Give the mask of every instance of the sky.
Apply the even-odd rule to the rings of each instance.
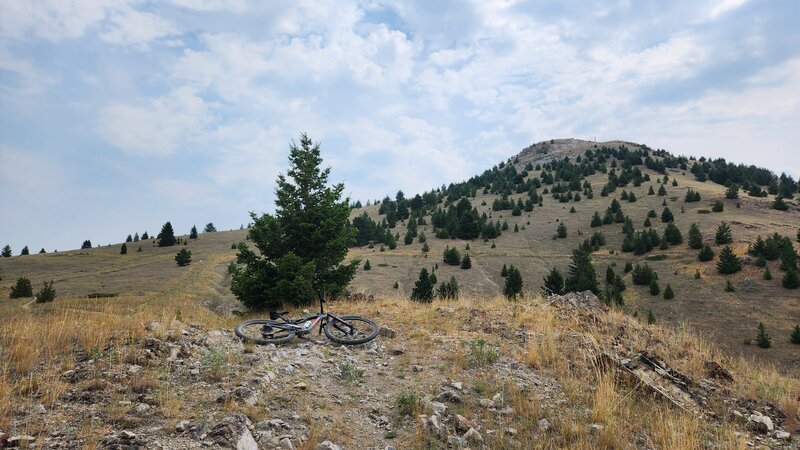
[[[800,176],[800,4],[797,0],[585,1],[394,1],[102,0],[5,0],[0,3],[0,179],[0,245],[10,244],[16,255],[25,244],[32,252],[75,249],[86,239],[101,245],[121,242],[130,233],[157,233],[168,219],[179,234],[212,221],[221,231],[248,223],[249,212],[273,212],[275,177],[286,169],[289,145],[303,132],[319,143],[333,182],[344,182],[349,197],[366,201],[402,190],[410,195],[477,174],[534,142],[556,138],[636,141],[677,154],[720,157]]]

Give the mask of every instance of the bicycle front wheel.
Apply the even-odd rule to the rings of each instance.
[[[235,328],[235,334],[242,339],[259,345],[276,344],[283,344],[293,340],[296,332],[279,327],[277,322],[272,320],[260,319],[255,319],[242,322]]]
[[[366,343],[374,339],[379,334],[379,328],[376,323],[368,319],[357,316],[345,316],[341,317],[331,317],[324,328],[325,335],[333,342],[345,345],[354,345]]]

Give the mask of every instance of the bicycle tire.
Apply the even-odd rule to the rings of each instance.
[[[358,316],[343,316],[338,318],[339,320],[346,321],[356,321],[366,323],[370,328],[370,333],[368,333],[366,337],[355,339],[341,339],[334,335],[331,329],[337,321],[334,320],[329,320],[326,324],[324,328],[325,335],[332,341],[339,344],[348,345],[356,345],[365,343],[371,341],[378,335],[380,328],[376,323],[369,319]]]
[[[254,338],[245,333],[245,327],[253,325],[269,325],[277,323],[273,320],[261,319],[254,319],[241,322],[235,329],[236,335],[245,341],[249,341],[259,345],[278,344],[282,344],[287,343],[294,339],[296,335],[296,332],[285,330],[287,334],[281,337],[272,339],[264,337],[258,338]]]

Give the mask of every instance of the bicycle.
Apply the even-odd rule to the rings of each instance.
[[[310,333],[319,325],[319,335],[324,331],[327,338],[336,343],[346,345],[354,345],[366,343],[374,339],[379,334],[379,326],[371,320],[358,316],[338,316],[324,311],[324,305],[325,301],[320,291],[317,290],[320,303],[320,311],[312,315],[298,319],[287,318],[288,311],[278,312],[270,311],[270,319],[254,319],[241,322],[235,329],[235,334],[245,341],[249,341],[259,345],[288,343],[296,337],[302,337]]]

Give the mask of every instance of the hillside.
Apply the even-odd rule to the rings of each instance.
[[[536,189],[542,203],[515,217],[509,209],[492,211],[492,205],[504,195],[482,187],[466,196],[472,208],[508,226],[498,237],[465,240],[436,237],[433,213],[447,206],[447,198],[427,209],[417,231],[426,233],[427,258],[418,237],[404,244],[409,221],[398,221],[391,233],[400,235],[395,250],[379,242],[350,249],[350,257],[371,261],[371,271],[359,270],[349,290],[353,295],[329,304],[335,312],[368,316],[384,327],[378,339],[366,345],[344,349],[318,336],[279,347],[243,345],[231,330],[247,314],[229,291],[228,265],[236,259],[231,244],[246,242],[247,230],[204,233],[184,246],[159,248],[150,240],[128,245],[128,254],[120,255],[120,245],[0,259],[0,447],[73,448],[464,448],[796,448],[800,433],[800,351],[789,340],[790,329],[800,322],[800,291],[782,288],[780,260],[766,261],[774,280],[765,280],[747,246],[773,233],[794,238],[800,225],[800,208],[790,199],[788,212],[771,209],[775,196],[725,199],[725,185],[700,181],[688,170],[667,167],[666,195],[647,194],[663,174],[641,165],[641,175],[651,178],[637,186],[632,183],[601,196],[609,174],[598,171],[580,178],[580,201],[559,202],[550,191],[564,181],[544,182]],[[555,266],[566,274],[572,251],[598,230],[607,241],[591,254],[602,287],[608,265],[625,281],[624,303],[608,307],[590,293],[545,298],[538,292],[545,274]],[[589,227],[595,210],[602,217],[614,198],[639,232],[650,209],[660,214],[666,201],[684,242],[638,255],[622,251],[622,222]],[[595,148],[646,148],[625,142],[597,143],[568,139],[537,143],[504,163],[520,173],[531,164],[521,183],[545,178],[546,165],[579,158]],[[722,220],[731,226],[734,250],[743,260],[743,271],[727,276],[716,273],[715,260],[701,263],[686,241],[690,223],[697,223],[715,253],[714,230]],[[456,277],[461,289],[461,298],[426,304],[408,301],[420,269],[437,266],[438,281]],[[662,291],[669,283],[676,295],[672,300],[650,295],[648,287],[634,285],[624,263],[646,263],[656,271]],[[30,298],[8,299],[10,288],[19,276],[29,277],[35,290],[51,279],[59,295],[53,303],[37,304]],[[503,264],[520,268],[524,295],[512,303],[501,296]],[[465,252],[468,244],[473,267],[467,270],[441,262],[446,245]],[[754,338],[758,322],[763,322],[774,340],[771,349],[743,343]],[[388,216],[373,205],[352,210],[353,221],[364,214],[379,223]],[[173,257],[181,247],[192,251],[192,264],[178,268]],[[689,188],[701,194],[700,202],[684,202]],[[506,196],[511,202],[531,198],[526,191]],[[723,212],[707,212],[716,199],[725,202]],[[567,237],[553,239],[560,222],[567,226]],[[662,233],[665,226],[657,216],[650,227]],[[621,200],[623,190],[636,196],[635,202]],[[726,279],[732,282],[735,292],[725,292]],[[656,324],[646,323],[649,310]]]

